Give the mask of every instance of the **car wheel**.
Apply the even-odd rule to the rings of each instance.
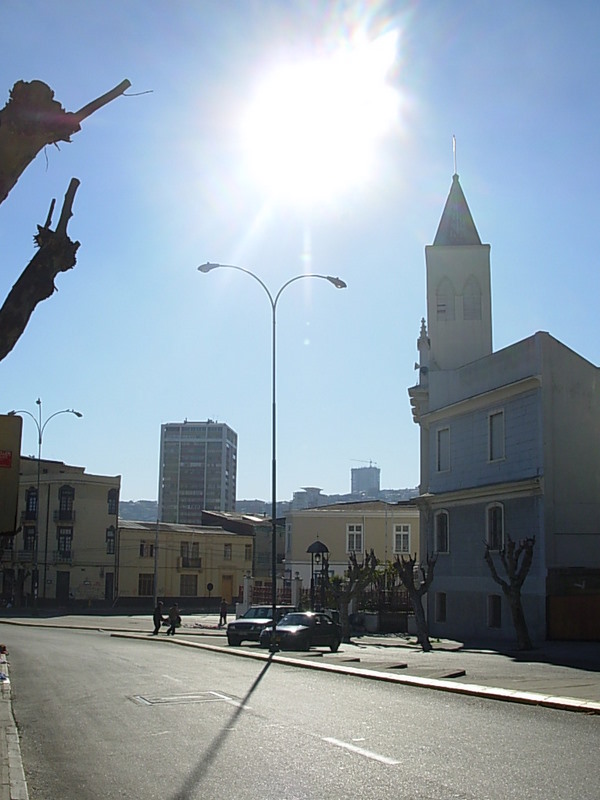
[[[337,652],[341,643],[339,639],[336,639],[331,642],[330,647],[330,648],[332,652]]]
[[[241,643],[241,639],[233,635],[228,634],[227,638],[229,646],[237,646]]]

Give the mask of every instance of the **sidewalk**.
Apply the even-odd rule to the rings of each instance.
[[[492,650],[485,647],[448,640],[432,640],[433,651],[425,654],[412,637],[397,635],[367,635],[353,636],[350,643],[343,643],[337,653],[321,650],[280,653],[274,656],[250,642],[234,648],[228,646],[224,629],[218,629],[218,615],[187,615],[175,637],[151,637],[151,614],[115,615],[55,615],[30,617],[13,615],[0,617],[0,624],[6,624],[1,636],[10,651],[10,624],[106,631],[119,636],[150,639],[158,646],[188,646],[227,652],[232,655],[264,660],[271,658],[278,662],[305,668],[338,672],[364,679],[380,680],[436,690],[600,715],[600,642],[545,642],[537,649],[524,653],[508,650]],[[28,800],[17,731],[12,713],[9,679],[0,683],[0,800]],[[0,671],[8,671],[8,664],[0,664]]]

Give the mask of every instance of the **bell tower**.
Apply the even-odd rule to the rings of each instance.
[[[490,245],[482,244],[460,184],[458,175],[454,173],[451,187],[433,244],[426,246],[427,304],[427,326],[430,343],[429,369],[454,369],[492,353],[490,254]]]

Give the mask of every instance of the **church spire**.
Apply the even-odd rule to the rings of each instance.
[[[473,220],[465,197],[459,182],[459,176],[455,172],[449,195],[447,199],[433,244],[441,246],[481,245],[481,241]]]

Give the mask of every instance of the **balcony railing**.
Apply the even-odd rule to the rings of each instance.
[[[201,569],[202,565],[202,557],[186,557],[182,556],[177,559],[177,568],[188,568]]]
[[[26,509],[21,511],[20,519],[21,517],[21,522],[26,521],[31,521],[37,519],[37,509]]]
[[[75,510],[73,509],[55,509],[53,513],[53,522],[74,522],[76,517]]]
[[[15,556],[17,557],[13,560],[20,562],[33,562],[34,550],[19,550],[17,551],[9,551]]]
[[[59,551],[53,551],[53,562],[56,564],[72,563],[74,556],[74,551],[70,550],[66,551],[61,550]]]

